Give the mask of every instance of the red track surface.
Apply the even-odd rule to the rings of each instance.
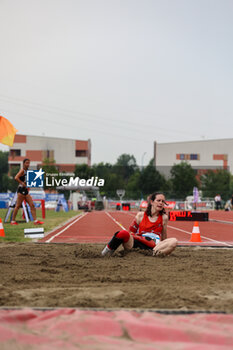
[[[69,310],[65,309],[45,312],[38,312],[27,319],[26,315],[22,315],[23,322],[16,327],[14,318],[18,316],[13,314],[12,319],[0,311],[0,318],[3,336],[0,340],[4,345],[16,338],[19,345],[24,342],[39,343],[37,350],[67,348],[72,349],[72,343],[92,349],[141,349],[175,349],[179,350],[192,349],[216,350],[221,349],[233,349],[232,328],[233,322],[232,315],[183,315],[178,316],[170,315],[159,315],[146,312],[139,314],[128,311],[109,312],[103,311],[89,311]],[[49,234],[42,242],[82,243],[86,242],[97,243],[105,243],[112,237],[113,233],[123,228],[128,228],[135,214],[131,212],[109,212],[100,211],[81,215],[62,227]],[[230,243],[233,247],[233,213],[217,212],[212,212],[209,217],[213,220],[231,221],[232,223],[216,222],[200,222],[199,224],[203,245],[210,245],[225,246]],[[189,244],[194,222],[168,222],[168,237],[176,237],[180,244]],[[10,331],[13,323],[14,332]],[[42,347],[49,342],[49,347]],[[127,340],[123,337],[127,333]],[[59,337],[64,335],[65,339]]]
[[[40,241],[42,242],[65,243],[105,243],[112,237],[113,233],[123,228],[128,229],[130,224],[132,221],[135,213],[129,212],[119,212],[115,211],[109,212],[101,211],[97,212],[84,213],[62,227],[57,229]],[[209,213],[210,220],[216,220],[218,221],[200,222],[199,223],[202,241],[201,245],[211,245],[222,246],[233,245],[233,212],[214,211]],[[177,237],[179,244],[194,244],[189,242],[193,226],[193,222],[174,222],[170,221],[168,224],[168,237]]]
[[[218,220],[225,221],[233,223],[233,211],[213,211],[209,212],[209,219],[212,220]]]
[[[232,331],[233,321],[233,315],[212,314],[208,315],[202,314],[180,315],[164,315],[149,312],[139,313],[132,311],[88,311],[72,309],[62,309],[42,311],[40,310],[27,309],[23,310],[0,310],[0,340],[2,348],[12,350],[19,349],[52,350],[67,349],[71,350],[80,349],[99,349],[112,350],[123,349],[152,350],[156,349],[189,350],[228,350],[232,349],[233,339]]]

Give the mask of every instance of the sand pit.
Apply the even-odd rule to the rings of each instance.
[[[133,251],[126,254],[120,251],[110,258],[103,258],[99,255],[104,245],[68,244],[11,243],[0,243],[1,278],[0,307],[41,307],[114,308],[161,309],[233,312],[233,249],[218,249],[178,248],[171,256],[163,258],[153,257],[150,252],[142,251]]]

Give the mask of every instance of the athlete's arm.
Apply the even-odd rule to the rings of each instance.
[[[161,236],[161,241],[162,241],[166,239],[167,239],[167,229],[168,217],[165,213],[163,216],[163,228]]]
[[[26,185],[22,180],[21,182],[20,177],[24,175],[24,170],[22,169],[16,174],[15,179],[16,181],[23,186],[27,186]]]
[[[142,212],[138,212],[134,219],[129,228],[130,233],[136,234],[135,233],[138,231],[139,225],[143,218],[144,213]]]

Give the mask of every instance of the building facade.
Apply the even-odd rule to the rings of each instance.
[[[233,175],[233,139],[218,139],[214,140],[210,140],[190,141],[184,142],[162,143],[154,142],[154,163],[158,170],[162,172],[166,175],[169,175],[171,167],[176,164],[179,164],[183,161],[187,161],[197,172],[200,175],[210,169],[228,169]]]
[[[91,140],[77,140],[60,138],[39,136],[31,136],[16,134],[13,146],[10,148],[8,161],[10,170],[13,167],[18,166],[22,167],[23,161],[25,158],[29,158],[31,162],[31,167],[36,169],[37,168],[42,167],[44,160],[47,159],[51,161],[55,161],[55,165],[59,171],[70,172],[74,172],[76,164],[83,164],[91,165]]]

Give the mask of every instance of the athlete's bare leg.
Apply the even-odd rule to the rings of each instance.
[[[30,207],[31,211],[34,221],[36,220],[36,209],[31,196],[29,194],[25,196],[27,197],[25,198]]]
[[[134,240],[132,235],[130,235],[128,242],[124,243],[123,242],[123,246],[125,250],[129,250],[133,248],[134,242]]]
[[[172,251],[176,248],[177,244],[177,239],[175,238],[168,238],[158,243],[153,249],[153,255],[159,256],[160,255],[167,255],[171,254]]]
[[[25,195],[23,195],[20,193],[17,194],[17,199],[15,208],[13,212],[12,221],[13,222],[15,222],[15,219],[19,209],[20,209],[21,206],[23,201],[25,200]]]

